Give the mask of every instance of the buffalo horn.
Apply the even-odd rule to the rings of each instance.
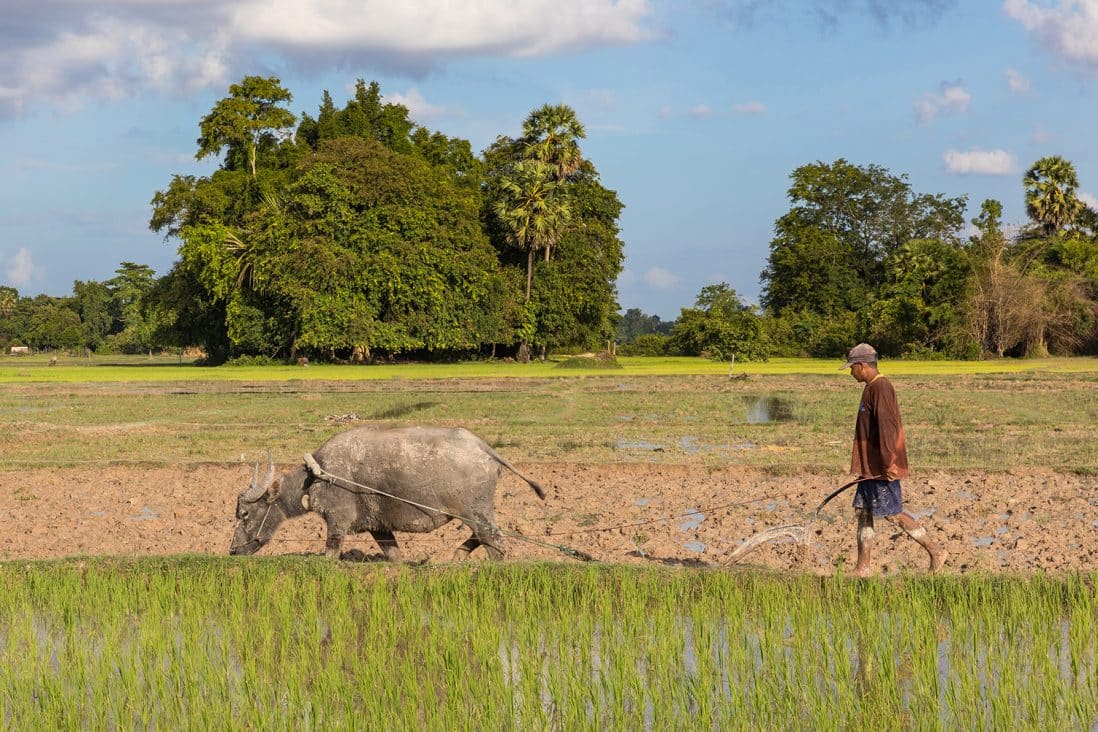
[[[271,452],[268,450],[268,463],[267,472],[263,482],[264,491],[269,487],[276,477],[275,466]]]
[[[258,477],[259,463],[257,462],[254,469],[252,478],[249,486],[242,498],[247,502],[254,502],[263,496],[266,491],[266,484],[262,485],[257,481]]]

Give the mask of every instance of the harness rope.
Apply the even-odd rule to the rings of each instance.
[[[360,484],[347,478],[335,475],[323,469],[311,455],[307,455],[305,461],[309,470],[316,478],[321,479],[336,487],[357,494],[378,494],[408,504],[426,511],[432,511],[461,521],[470,526],[477,524],[463,516],[405,498],[368,486]],[[499,534],[542,547],[555,549],[568,556],[589,562],[597,561],[590,554],[574,548],[540,541],[520,534],[496,527]],[[481,543],[501,551],[501,549],[477,537]]]

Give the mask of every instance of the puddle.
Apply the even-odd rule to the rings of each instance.
[[[977,538],[973,538],[971,541],[972,544],[977,547],[986,547],[991,545],[995,543],[996,539],[992,537],[981,537]]]
[[[638,498],[633,504],[638,507],[643,507],[649,505],[652,499],[644,498]]]
[[[970,500],[975,500],[979,497],[975,494],[967,491],[958,491],[956,495],[959,498]]]
[[[680,523],[680,530],[685,531],[689,531],[696,530],[706,518],[705,514],[699,511],[695,508],[688,508],[684,517],[686,519]]]
[[[144,506],[140,514],[128,516],[127,520],[146,520],[159,519],[160,515],[147,506]]]
[[[684,544],[683,547],[687,550],[696,553],[703,553],[706,551],[707,547],[705,543],[698,541],[692,541]]]
[[[679,445],[682,450],[688,454],[696,454],[705,447],[699,444],[698,443],[698,438],[691,436],[684,436],[679,441]]]
[[[731,449],[744,450],[756,449],[759,447],[756,443],[749,441],[741,441],[743,442],[736,443],[731,446]]]
[[[620,450],[644,450],[657,452],[661,452],[665,449],[663,445],[642,439],[631,439],[619,438],[615,443],[615,449]]]
[[[744,397],[746,409],[746,424],[764,424],[778,422],[790,422],[795,420],[793,403],[786,399],[774,396],[757,396],[753,397]]]

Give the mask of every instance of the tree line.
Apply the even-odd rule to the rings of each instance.
[[[1029,221],[1013,230],[1003,225],[1001,203],[986,199],[968,229],[964,220],[967,198],[915,192],[906,179],[879,166],[815,162],[792,171],[788,211],[775,221],[759,306],[748,304],[726,283],[709,285],[670,323],[632,308],[619,316],[615,283],[624,259],[618,224],[623,205],[580,149],[586,131],[572,108],[547,104],[530,112],[516,136],[501,135],[478,155],[467,141],[415,124],[405,106],[384,102],[378,84],[359,80],[342,108],[325,91],[315,115],[290,113],[291,95],[275,77],[246,76],[199,121],[196,158],[218,157],[220,164],[210,176],[175,175],[151,200],[150,228],[178,244],[178,259],[162,278],[145,266],[124,261],[110,281],[75,281],[71,297],[21,297],[14,288],[0,287],[0,347],[130,352],[197,347],[211,364],[233,359],[313,359],[360,362],[392,358],[516,357],[522,361],[557,348],[597,349],[616,339],[623,353],[705,355],[717,358],[764,359],[772,355],[835,356],[862,340],[891,356],[967,358],[1098,352],[1098,214],[1081,201],[1074,166],[1060,156],[1038,159],[1021,180]]]
[[[1080,199],[1075,166],[1060,156],[1038,159],[1024,174],[1022,186],[1029,221],[1011,232],[1003,225],[1001,202],[985,200],[967,233],[963,222],[967,198],[915,193],[906,179],[876,165],[858,166],[844,160],[800,166],[791,175],[789,211],[776,220],[767,265],[761,274],[763,287],[760,308],[749,307],[725,284],[704,288],[696,303],[672,323],[654,322],[640,310],[628,311],[619,325],[619,337],[631,353],[704,353],[727,358],[734,352],[745,358],[773,355],[830,357],[840,355],[853,344],[865,340],[891,356],[971,358],[1013,356],[1091,354],[1098,352],[1098,214]]]
[[[167,275],[145,283],[138,307],[156,347],[200,347],[211,364],[246,357],[364,361],[398,356],[440,358],[509,354],[524,359],[557,347],[594,348],[612,339],[617,316],[615,283],[624,259],[618,224],[622,205],[614,192],[602,186],[596,166],[582,154],[585,129],[570,106],[547,104],[532,111],[515,137],[501,135],[478,156],[467,142],[413,123],[405,106],[384,102],[378,83],[357,82],[353,97],[339,108],[325,91],[316,115],[295,116],[286,108],[293,98],[276,77],[247,76],[228,91],[199,122],[196,158],[219,157],[220,165],[210,177],[176,175],[152,199],[151,229],[178,243],[178,258]],[[54,299],[52,306],[70,311],[73,330],[33,339],[26,320],[0,324],[0,337],[38,347],[73,348],[81,314],[81,294]],[[81,342],[92,349],[116,346],[94,328]],[[126,329],[115,321],[106,334]]]

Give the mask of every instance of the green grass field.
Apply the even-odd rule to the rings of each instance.
[[[200,367],[178,356],[124,356],[60,357],[56,366],[49,366],[49,357],[45,355],[28,356],[0,356],[0,383],[75,383],[197,381],[326,381],[393,380],[574,377],[580,375],[612,377],[621,376],[669,376],[700,375],[727,376],[731,373],[752,375],[833,374],[841,366],[842,360],[777,358],[765,362],[729,363],[689,357],[620,357],[623,370],[581,369],[557,369],[564,356],[527,364],[498,361],[473,361],[458,363],[420,363],[372,365],[240,366]],[[1044,359],[1011,359],[980,361],[882,361],[882,371],[892,375],[960,375],[1022,373],[1098,373],[1098,358],[1048,358]]]
[[[748,465],[778,471],[844,469],[850,426],[861,388],[832,362],[791,360],[749,365],[754,373],[728,375],[728,366],[697,359],[629,359],[622,370],[585,374],[546,365],[485,364],[247,368],[144,365],[145,359],[77,366],[47,366],[10,357],[0,361],[0,430],[20,436],[0,452],[0,467],[81,465],[223,463],[249,461],[271,450],[279,460],[294,459],[349,423],[337,419],[354,414],[360,422],[437,424],[469,427],[516,460],[578,462],[634,461]],[[1093,435],[1098,416],[1098,359],[1055,359],[1044,361],[978,362],[894,362],[883,366],[898,388],[914,464],[924,468],[1007,470],[1018,467],[1042,467],[1088,473],[1098,471],[1098,447]],[[756,414],[771,404],[782,410],[779,419]]]

